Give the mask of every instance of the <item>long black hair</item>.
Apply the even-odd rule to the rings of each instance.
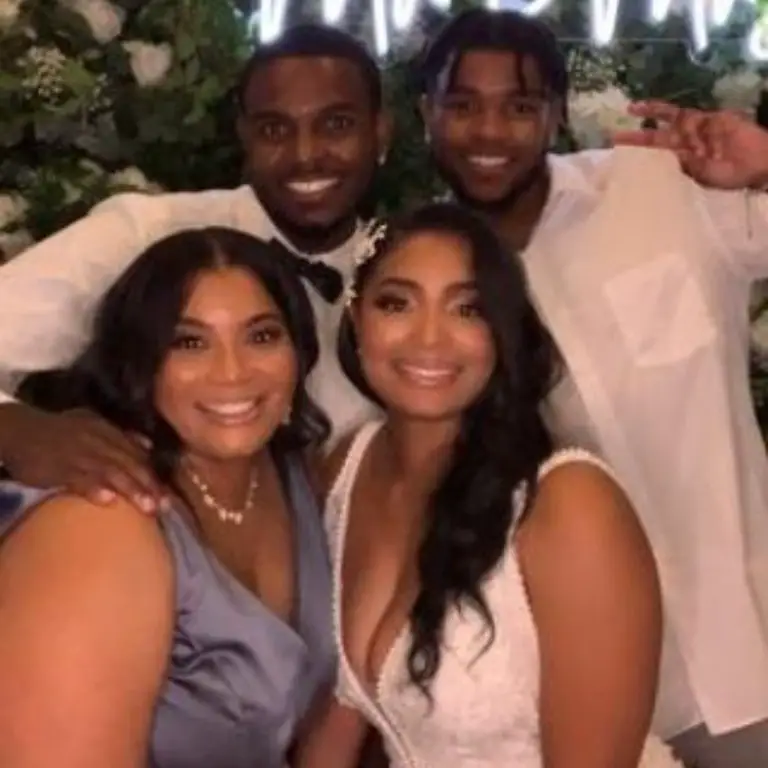
[[[463,207],[449,203],[435,203],[419,209],[392,224],[372,257],[360,266],[355,277],[355,293],[362,295],[371,276],[392,249],[409,237],[421,232],[442,233],[459,238],[470,247],[480,310],[490,329],[498,361],[485,390],[463,415],[461,429],[448,470],[431,497],[426,531],[418,553],[420,591],[410,615],[412,642],[408,658],[409,679],[429,697],[429,684],[439,668],[443,627],[447,608],[465,603],[479,612],[489,631],[489,644],[494,638],[494,622],[482,593],[482,583],[499,561],[508,545],[513,518],[512,494],[517,487],[527,487],[529,500],[534,495],[539,465],[554,449],[539,408],[556,380],[560,361],[552,338],[542,324],[529,297],[523,270],[516,254],[508,252],[490,228],[482,220]],[[341,321],[338,348],[342,369],[363,394],[386,408],[363,374],[351,316],[347,311]]]
[[[230,266],[246,269],[264,286],[281,311],[297,357],[299,374],[289,423],[279,427],[270,445],[283,453],[321,442],[330,434],[329,421],[307,394],[305,382],[319,355],[313,312],[301,280],[292,270],[278,241],[264,242],[242,232],[221,227],[180,231],[153,244],[134,262],[106,294],[96,314],[90,345],[68,369],[31,374],[22,384],[18,394],[22,400],[43,409],[57,411],[75,408],[88,408],[121,429],[147,437],[152,445],[150,462],[160,481],[171,484],[182,446],[176,430],[159,413],[153,400],[156,376],[173,341],[176,329],[196,276],[207,270]]]

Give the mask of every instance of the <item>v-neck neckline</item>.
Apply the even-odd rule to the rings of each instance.
[[[279,479],[280,487],[290,520],[291,530],[292,568],[294,588],[293,604],[288,618],[283,618],[271,608],[254,592],[250,589],[233,573],[228,569],[218,555],[194,529],[188,519],[189,513],[176,509],[176,514],[181,523],[186,529],[217,577],[222,579],[237,597],[237,606],[258,617],[267,619],[269,623],[278,626],[288,637],[306,647],[303,622],[304,614],[305,580],[309,576],[301,554],[303,538],[305,534],[303,516],[299,511],[299,501],[296,497],[296,491],[292,476],[294,470],[288,458],[279,456],[272,450],[271,455]]]
[[[339,511],[335,542],[338,555],[335,560],[334,569],[334,631],[339,649],[339,661],[361,696],[378,708],[396,652],[409,633],[409,624],[407,618],[396,633],[392,642],[384,654],[376,674],[369,678],[367,672],[363,678],[358,674],[350,662],[344,637],[343,624],[343,594],[342,577],[346,551],[346,543],[351,501],[358,472],[375,437],[383,425],[384,421],[374,421],[363,427],[356,437],[350,450],[346,471],[354,470],[354,475],[344,488],[345,492]]]

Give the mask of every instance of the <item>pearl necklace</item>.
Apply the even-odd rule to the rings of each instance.
[[[214,496],[209,487],[191,467],[187,466],[186,471],[192,482],[199,492],[206,507],[216,512],[219,519],[222,523],[231,522],[236,525],[240,525],[243,521],[245,512],[249,511],[253,506],[255,493],[259,485],[257,473],[253,470],[249,487],[244,506],[240,509],[232,510],[220,503]]]

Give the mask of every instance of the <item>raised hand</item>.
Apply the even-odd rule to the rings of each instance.
[[[86,411],[69,411],[53,414],[25,405],[15,403],[0,406],[3,440],[0,446],[0,458],[12,477],[22,483],[41,488],[64,488],[99,504],[110,503],[118,493],[146,512],[156,511],[162,503],[164,495],[148,464],[146,448],[102,419]]]
[[[618,132],[612,137],[615,144],[640,146],[669,149],[676,154],[685,173],[703,185],[724,189],[763,188],[768,182],[768,132],[746,116],[730,111],[706,111],[684,108],[663,101],[648,101],[633,104],[630,111],[634,116],[653,120],[658,127]]]

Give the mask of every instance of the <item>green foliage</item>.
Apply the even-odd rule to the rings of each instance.
[[[418,94],[414,87],[411,62],[393,59],[384,68],[384,79],[387,96],[387,105],[393,118],[393,140],[386,165],[380,171],[376,187],[376,198],[381,213],[390,213],[433,198],[441,191],[442,187],[432,168],[424,140],[424,129],[418,109]]]
[[[138,168],[142,173],[128,173],[134,187],[179,189],[235,185],[240,175],[240,157],[235,138],[231,90],[249,47],[246,25],[229,0],[151,0],[128,8],[107,4],[112,27],[101,18],[89,16],[87,3],[28,0],[20,5],[18,19],[0,29],[0,191],[24,197],[28,209],[23,226],[38,240],[86,213],[91,206],[124,185],[113,173]],[[0,229],[7,231],[20,223],[0,220]]]

